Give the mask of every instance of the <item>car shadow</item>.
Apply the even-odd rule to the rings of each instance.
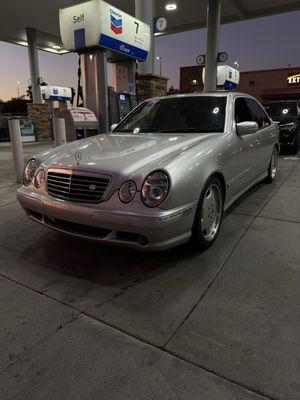
[[[157,252],[142,252],[137,250],[119,247],[73,237],[55,232],[45,231],[45,235],[32,244],[20,255],[20,261],[25,259],[48,273],[52,271],[54,275],[59,275],[77,278],[81,279],[105,286],[118,285],[123,285],[127,282],[133,282],[150,278],[165,272],[177,264],[192,260],[199,256],[201,252],[194,250],[187,244],[168,250]]]
[[[238,209],[238,207],[244,203],[246,201],[252,196],[253,196],[257,193],[263,188],[265,187],[265,184],[263,183],[257,183],[256,185],[251,188],[246,192],[229,207],[224,214],[223,219],[228,218],[229,215]],[[266,199],[269,194],[268,192],[266,195]],[[263,201],[262,204],[260,205],[263,205]]]

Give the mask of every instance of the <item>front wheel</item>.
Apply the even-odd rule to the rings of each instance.
[[[273,150],[272,155],[269,166],[268,171],[268,175],[266,179],[266,183],[272,183],[275,179],[277,175],[278,163],[278,151],[276,145]]]
[[[192,233],[191,241],[194,247],[204,250],[210,247],[214,242],[217,237],[221,225],[223,210],[223,189],[221,183],[218,178],[212,176],[206,183],[202,191],[197,208]]]

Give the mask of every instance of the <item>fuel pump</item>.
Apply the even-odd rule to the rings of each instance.
[[[146,60],[150,50],[151,40],[151,34],[150,27],[143,22],[102,0],[94,0],[61,9],[59,14],[61,37],[65,49],[78,53],[80,57],[80,63],[78,71],[78,94],[81,86],[80,81],[82,77],[82,91],[81,96],[85,108],[92,110],[99,124],[99,132],[108,132],[110,124],[118,122],[136,105],[136,65],[137,61],[141,62]],[[108,88],[107,69],[107,62],[113,63],[113,88]],[[79,95],[76,103],[79,104]]]
[[[72,141],[95,135],[99,133],[99,126],[98,121],[94,113],[89,109],[81,107],[68,107],[67,102],[72,102],[74,95],[72,88],[52,86],[43,86],[41,89],[43,101],[49,102],[50,107],[50,118],[53,122],[54,137],[56,142],[55,133],[60,137],[59,142]],[[54,109],[54,103],[58,101],[58,107]],[[64,120],[62,121],[56,121],[58,120]]]

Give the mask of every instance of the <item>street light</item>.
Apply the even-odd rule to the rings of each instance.
[[[160,76],[162,76],[162,57],[158,56],[157,55],[156,59],[159,60],[160,64]]]
[[[17,90],[18,98],[20,98],[20,83],[21,83],[18,79],[17,84]]]
[[[234,63],[235,68],[238,70],[239,68],[239,63],[240,62],[236,61]]]

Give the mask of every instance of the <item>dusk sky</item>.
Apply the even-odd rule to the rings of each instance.
[[[241,70],[250,70],[274,68],[293,66],[300,66],[300,52],[299,48],[300,26],[300,11],[225,25],[221,26],[220,41],[220,50],[229,52],[229,63],[239,60]],[[196,55],[205,53],[205,30],[201,29],[160,37],[155,39],[155,53],[163,58],[163,75],[168,76],[172,85],[179,87],[179,66],[195,65]],[[21,94],[25,94],[29,76],[29,68],[26,47],[19,46],[0,42],[0,99],[5,100],[17,95],[17,81],[21,81],[20,90]],[[39,51],[40,74],[48,84],[76,87],[78,57],[74,54],[68,54],[61,56]],[[156,62],[156,73],[159,69],[158,62]]]

